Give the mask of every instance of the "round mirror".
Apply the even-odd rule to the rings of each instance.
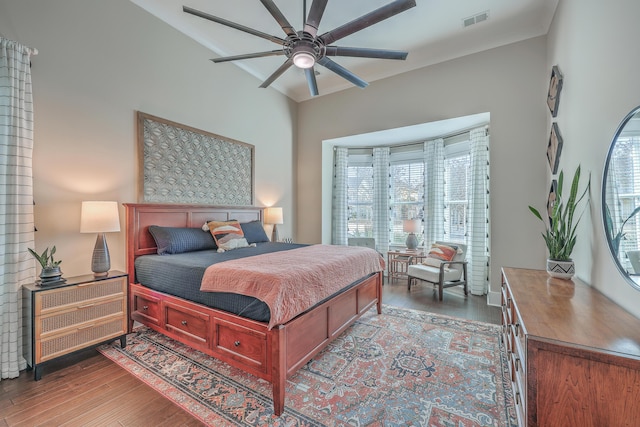
[[[632,286],[640,290],[640,106],[629,113],[623,120],[616,131],[609,150],[604,167],[602,189],[602,210],[605,232],[609,248],[618,269]]]

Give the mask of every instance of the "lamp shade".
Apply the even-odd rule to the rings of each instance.
[[[407,220],[403,220],[403,231],[407,233],[415,233],[419,231],[419,219],[409,219]]]
[[[114,201],[82,201],[81,216],[80,233],[93,233],[116,232],[120,232],[120,226],[118,208],[118,203]]]
[[[283,224],[283,207],[270,207],[265,209],[264,214],[264,224]]]

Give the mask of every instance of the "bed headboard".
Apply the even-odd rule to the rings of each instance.
[[[148,229],[150,225],[156,225],[168,227],[178,227],[201,228],[205,222],[213,220],[223,221],[230,220],[237,220],[241,222],[247,222],[255,220],[263,221],[263,212],[264,208],[252,206],[224,206],[140,203],[125,203],[126,219],[127,272],[131,281],[135,281],[134,266],[135,260],[138,256],[157,253],[156,244]]]

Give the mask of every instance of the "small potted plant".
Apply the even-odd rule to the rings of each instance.
[[[549,253],[547,261],[547,271],[551,276],[566,279],[571,279],[575,273],[575,267],[571,255],[576,242],[576,230],[589,198],[590,182],[590,177],[586,187],[578,199],[577,197],[581,171],[579,165],[574,174],[568,199],[563,197],[563,187],[564,175],[561,169],[559,176],[555,202],[550,210],[550,215],[547,223],[536,208],[528,206],[532,213],[545,224],[546,230],[542,234]],[[575,218],[576,210],[584,198],[585,204],[579,216]]]
[[[53,246],[50,251],[47,247],[43,253],[39,255],[35,250],[28,248],[31,255],[38,261],[42,268],[40,278],[43,282],[59,280],[62,274],[61,270],[59,266],[62,261],[61,260],[55,261],[54,256],[57,247]]]

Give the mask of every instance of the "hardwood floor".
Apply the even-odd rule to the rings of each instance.
[[[42,380],[33,382],[33,371],[23,371],[17,379],[0,381],[0,426],[200,426],[201,422],[100,354],[94,348],[44,365]],[[407,291],[406,281],[402,280],[383,286],[383,302],[386,304],[492,323],[500,324],[500,308],[486,306],[486,297],[465,296],[461,287],[445,289],[443,302],[438,301],[436,288],[424,283],[412,287],[411,292]]]

